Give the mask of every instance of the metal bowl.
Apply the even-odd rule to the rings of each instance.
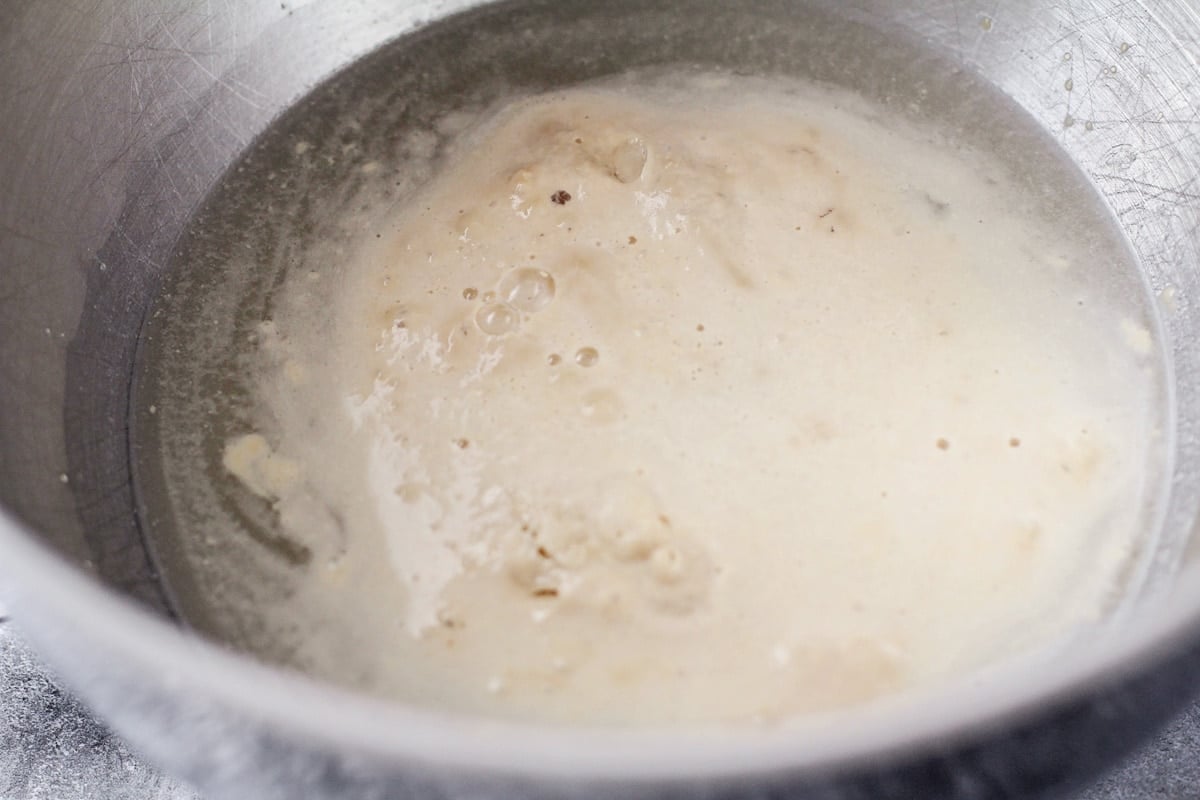
[[[72,686],[146,754],[217,797],[526,796],[908,798],[1037,796],[1092,775],[1133,745],[1189,697],[1188,666],[1200,653],[1200,539],[1192,532],[1200,504],[1200,349],[1198,342],[1200,167],[1200,15],[1185,2],[953,2],[920,4],[757,1],[732,5],[702,0],[406,3],[378,0],[230,4],[108,1],[81,7],[32,0],[0,8],[0,487],[0,564],[8,599],[25,630]],[[331,75],[376,52],[409,59],[399,84],[452,100],[455,76],[491,68],[519,89],[562,85],[634,66],[687,61],[753,72],[789,72],[832,81],[872,65],[881,94],[920,79],[985,81],[1053,134],[1111,208],[1160,303],[1173,413],[1170,470],[1151,587],[1104,630],[1078,643],[1052,667],[1015,664],[981,688],[950,687],[915,708],[866,711],[810,729],[678,733],[557,729],[473,719],[399,707],[257,663],[176,625],[145,543],[131,474],[130,387],[143,319],[172,263],[173,247],[207,194],[268,125]]]

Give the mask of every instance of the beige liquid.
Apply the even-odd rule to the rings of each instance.
[[[937,682],[1047,641],[1104,613],[1131,557],[1153,419],[1152,341],[1143,321],[1122,317],[1082,290],[1089,265],[996,164],[851,96],[811,87],[776,91],[708,77],[673,95],[588,88],[514,103],[465,141],[432,186],[392,215],[392,229],[355,256],[340,296],[314,298],[299,281],[290,288],[293,309],[261,325],[258,400],[269,423],[227,443],[224,465],[251,491],[275,504],[282,528],[318,556],[293,600],[326,620],[300,647],[309,667],[413,702],[525,718],[644,724],[768,719],[848,707]],[[315,330],[303,309],[327,308],[334,325]]]

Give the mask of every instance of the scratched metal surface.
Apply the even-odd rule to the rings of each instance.
[[[161,598],[139,545],[123,451],[126,390],[120,379],[132,356],[137,318],[175,236],[219,173],[275,115],[332,71],[415,24],[463,2],[402,4],[388,0],[102,0],[73,4],[42,0],[0,2],[0,442],[0,506],[0,554],[21,554],[0,564],[13,580],[13,604],[57,669],[124,731],[182,770],[254,797],[290,797],[287,787],[320,781],[312,796],[340,797],[349,784],[359,797],[408,779],[402,763],[431,733],[392,725],[385,709],[356,710],[311,691],[312,707],[297,713],[294,685],[251,678],[248,671],[88,593],[27,544],[25,529],[35,530],[60,553],[147,606],[161,608]],[[1189,2],[1140,0],[940,0],[908,4],[865,0],[851,4],[860,14],[906,25],[984,73],[1052,130],[1110,200],[1158,292],[1172,291],[1174,311],[1163,320],[1174,351],[1181,424],[1174,501],[1166,527],[1177,534],[1161,552],[1164,570],[1179,560],[1200,501],[1200,348],[1194,299],[1200,296],[1200,182],[1200,88],[1195,60],[1200,22]],[[100,765],[140,764],[117,742],[77,717],[62,729],[65,751],[96,753],[95,775],[106,774]],[[391,751],[378,761],[360,758],[370,737]],[[445,735],[440,741],[468,760],[485,756]],[[77,335],[85,310],[102,323],[88,338]],[[1138,798],[1110,782],[1097,798]],[[436,771],[420,779],[441,790],[453,782]],[[41,678],[29,678],[38,698],[57,691]],[[167,791],[135,766],[141,789]],[[27,774],[52,774],[55,762],[40,761]],[[92,391],[66,392],[71,373]],[[493,739],[518,755],[531,744]],[[50,708],[78,711],[60,692]],[[218,692],[215,674],[245,695]],[[105,260],[115,246],[129,259],[119,264]],[[272,704],[271,722],[257,712],[266,696]],[[1165,749],[1185,752],[1186,734]]]

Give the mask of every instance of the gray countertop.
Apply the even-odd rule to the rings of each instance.
[[[22,641],[10,623],[0,620],[0,800],[202,800],[194,791],[143,763],[124,743],[91,717],[79,701],[60,688]],[[1200,797],[1200,703],[1182,713],[1159,737],[1130,760],[1083,793],[1063,800],[1180,800]]]
[[[198,794],[142,762],[124,743],[94,719],[80,703],[57,684],[7,622],[0,622],[0,800],[200,800]]]

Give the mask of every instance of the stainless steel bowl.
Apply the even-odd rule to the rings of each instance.
[[[705,0],[409,3],[376,0],[222,4],[160,0],[66,4],[28,0],[0,8],[0,563],[6,596],[27,633],[78,692],[149,756],[218,797],[275,798],[656,796],[864,798],[1036,796],[1092,774],[1134,743],[1188,697],[1194,682],[1185,667],[1200,653],[1200,539],[1193,531],[1200,503],[1200,269],[1200,68],[1200,14],[1180,0],[912,4],[763,0],[730,5]],[[1174,408],[1169,488],[1150,590],[1106,630],[1080,643],[1052,668],[1015,665],[982,691],[953,687],[914,710],[865,712],[812,730],[674,734],[550,729],[455,717],[382,703],[255,663],[174,625],[141,537],[130,469],[129,386],[142,322],[186,223],[224,171],[276,117],[328,76],[380,47],[423,48],[443,66],[485,58],[538,85],[679,58],[759,69],[806,71],[831,80],[861,59],[878,58],[891,38],[917,45],[931,60],[896,67],[895,81],[924,68],[979,73],[1051,131],[1111,206],[1160,302]]]

